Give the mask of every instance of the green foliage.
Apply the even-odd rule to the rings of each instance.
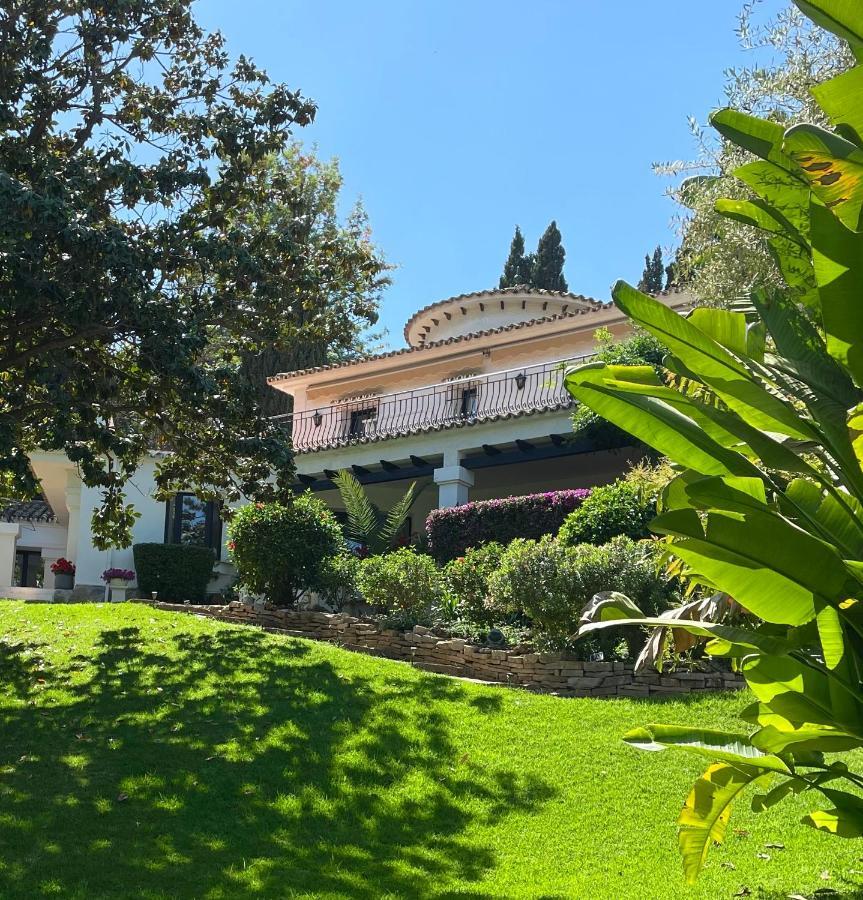
[[[362,596],[375,610],[398,618],[404,624],[428,624],[440,606],[443,598],[443,586],[440,572],[432,559],[409,548],[401,548],[390,553],[366,558],[361,563],[357,579],[357,585]]]
[[[14,473],[16,495],[37,492],[29,462],[34,449],[65,452],[87,485],[103,492],[91,526],[96,547],[129,546],[136,516],[124,489],[150,450],[171,451],[159,457],[155,482],[163,499],[183,488],[206,500],[278,499],[286,497],[294,477],[288,434],[261,410],[258,373],[242,365],[270,354],[351,345],[357,327],[375,319],[376,292],[383,265],[359,218],[342,228],[325,226],[312,201],[332,198],[334,184],[317,193],[302,184],[318,172],[291,148],[291,130],[312,122],[316,107],[296,91],[272,81],[244,55],[232,59],[220,34],[204,32],[193,16],[191,0],[86,4],[47,0],[4,9],[0,115],[0,295],[0,381],[3,385],[0,468]]]
[[[559,648],[569,645],[577,630],[581,613],[596,593],[606,591],[628,592],[643,614],[654,615],[665,607],[671,595],[664,578],[658,569],[655,551],[649,542],[636,543],[625,537],[617,537],[604,546],[582,545],[573,547],[547,536],[537,541],[518,539],[510,544],[489,581],[489,606],[498,615],[524,614],[531,620],[535,639],[552,647]],[[612,656],[622,632],[596,641],[579,643],[575,649],[586,656],[601,650],[607,659]],[[627,655],[635,655],[643,642],[639,635],[625,635],[629,643]]]
[[[679,377],[666,385],[649,369],[600,364],[581,367],[566,376],[571,394],[669,457],[684,470],[665,488],[653,530],[671,536],[671,551],[683,562],[692,580],[733,597],[755,620],[738,628],[676,619],[675,627],[711,637],[706,652],[735,659],[757,701],[743,715],[756,729],[743,734],[712,732],[708,743],[688,732],[648,725],[648,749],[674,747],[719,759],[696,784],[679,818],[679,839],[687,880],[695,880],[710,844],[722,838],[733,801],[748,785],[779,782],[754,800],[756,810],[801,792],[819,793],[830,806],[805,816],[803,824],[840,836],[858,836],[863,830],[862,778],[847,751],[863,746],[863,455],[860,442],[863,402],[863,317],[859,300],[863,274],[863,156],[858,68],[826,83],[813,92],[837,133],[810,124],[790,128],[729,109],[711,117],[725,139],[760,158],[736,172],[755,198],[718,203],[717,212],[760,229],[792,291],[755,290],[748,308],[735,311],[702,308],[683,319],[653,299],[620,282],[612,292],[617,306],[669,347],[667,367]],[[841,0],[816,0],[798,5],[859,50],[863,19],[859,5]],[[597,605],[582,633],[593,634],[624,619],[643,626],[667,624],[667,620],[642,618],[623,596]]]
[[[534,288],[555,291],[568,291],[568,285],[563,273],[565,254],[560,232],[555,221],[552,221],[539,240],[532,267],[531,284]]]
[[[230,523],[230,543],[231,557],[239,576],[239,585],[279,606],[291,606],[307,591],[326,593],[338,586],[341,571],[337,562],[346,550],[340,526],[327,505],[308,491],[296,497],[289,503],[252,503],[241,508]]]
[[[654,518],[656,510],[656,497],[652,492],[624,479],[619,479],[613,483],[595,488],[579,507],[567,516],[557,536],[564,545],[573,546],[584,543],[602,544],[619,535],[623,535],[636,539],[647,537],[649,533],[648,523]]]
[[[401,497],[385,513],[372,503],[364,487],[352,473],[347,470],[342,470],[332,479],[339,491],[347,516],[346,537],[363,545],[374,555],[386,552],[394,546],[407,519],[418,494],[416,490],[416,482],[412,483]]]
[[[211,548],[190,545],[155,543],[140,543],[133,546],[134,562],[139,590],[142,596],[149,599],[153,592],[158,592],[158,600],[168,602],[186,602],[199,603],[205,599],[207,585],[212,576],[216,556]]]
[[[464,555],[449,562],[443,569],[443,578],[446,590],[453,599],[455,617],[479,625],[494,625],[496,617],[487,604],[489,593],[489,579],[498,568],[506,548],[498,542],[490,542],[480,547],[468,549]]]
[[[607,328],[596,329],[594,336],[596,350],[595,360],[609,364],[632,365],[651,365],[662,378],[664,371],[662,364],[666,349],[653,335],[639,328],[622,340],[617,340]],[[624,431],[600,416],[588,406],[580,404],[575,407],[572,418],[574,432],[577,439],[589,441],[598,449],[615,448],[640,443]]]

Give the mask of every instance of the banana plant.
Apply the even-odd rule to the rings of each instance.
[[[364,487],[352,473],[346,470],[341,470],[332,478],[338,490],[345,508],[347,519],[345,531],[346,537],[362,545],[373,555],[385,552],[393,547],[417,497],[416,482],[411,483],[405,493],[385,513],[372,503]]]
[[[696,583],[732,598],[750,614],[742,625],[674,618],[673,626],[705,639],[707,653],[730,660],[742,672],[756,700],[741,715],[751,728],[738,734],[705,728],[649,724],[623,737],[631,745],[651,752],[673,748],[713,760],[691,790],[677,824],[686,880],[695,881],[712,843],[722,841],[733,803],[747,790],[754,790],[751,807],[758,812],[802,791],[821,796],[823,808],[806,815],[801,822],[834,836],[863,838],[863,774],[853,771],[849,751],[863,746],[863,253],[863,65],[812,90],[836,130],[804,124],[789,128],[727,108],[712,115],[712,123],[725,138],[750,151],[754,158],[735,173],[752,191],[751,200],[719,200],[717,211],[765,232],[788,289],[754,292],[745,309],[696,308],[685,318],[621,281],[612,290],[616,305],[669,349],[664,379],[651,367],[588,364],[566,372],[566,387],[578,401],[670,458],[682,471],[664,490],[653,527]],[[863,8],[850,0],[796,0],[803,13],[850,43],[858,59],[863,59]],[[586,612],[580,635],[625,623],[667,629],[668,618],[645,618],[625,596],[599,595]]]

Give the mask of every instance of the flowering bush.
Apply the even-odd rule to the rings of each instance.
[[[134,571],[120,568],[107,568],[102,574],[101,578],[106,582],[116,579],[123,580],[128,582],[134,580],[135,576]]]
[[[74,575],[76,571],[76,567],[75,564],[65,558],[60,557],[50,567],[52,573],[56,575]]]
[[[440,564],[465,554],[468,548],[475,547],[494,541],[505,544],[517,538],[537,539],[546,534],[556,533],[568,515],[580,506],[590,493],[586,488],[548,492],[484,501],[473,502],[452,508],[433,510],[426,521],[430,552]]]
[[[498,567],[506,548],[498,542],[490,542],[478,548],[470,548],[465,554],[449,562],[443,570],[445,588],[450,597],[455,616],[459,619],[479,625],[489,625],[500,624],[499,618],[487,602],[489,578]]]

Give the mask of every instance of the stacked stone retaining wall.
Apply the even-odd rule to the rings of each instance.
[[[383,628],[378,622],[343,614],[255,607],[236,602],[223,606],[195,606],[155,603],[157,609],[190,613],[228,622],[253,625],[293,636],[330,642],[351,650],[408,662],[426,671],[505,684],[572,697],[638,697],[681,694],[703,691],[738,689],[745,684],[739,675],[720,669],[634,674],[632,662],[581,661],[559,653],[526,652],[477,646],[462,639],[441,636],[422,626],[404,632]]]

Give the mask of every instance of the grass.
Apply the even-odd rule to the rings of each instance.
[[[455,681],[322,645],[132,605],[28,605],[7,601],[0,611],[0,898],[233,898],[244,897],[385,898],[722,898],[748,889],[753,897],[822,896],[830,888],[849,898],[863,896],[863,843],[830,838],[794,824],[808,805],[796,799],[755,818],[743,804],[733,815],[728,844],[712,851],[708,867],[695,889],[684,888],[675,840],[675,815],[701,765],[686,754],[643,754],[620,743],[620,733],[644,721],[733,723],[746,697],[716,695],[678,702],[567,700]]]

